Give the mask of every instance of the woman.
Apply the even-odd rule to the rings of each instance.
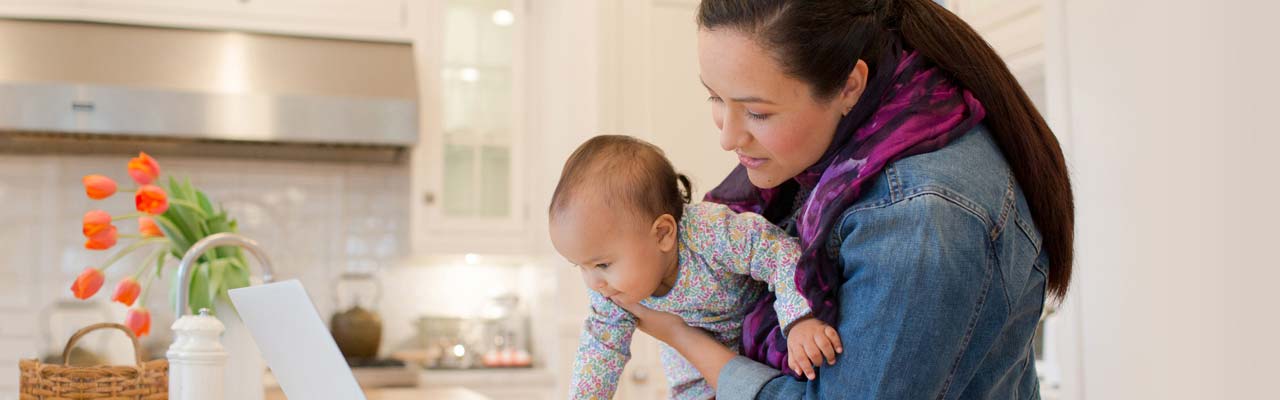
[[[810,345],[788,348],[767,299],[754,306],[744,325],[742,356],[668,314],[631,306],[642,329],[682,353],[717,390],[718,398],[1039,398],[1031,341],[1045,300],[1065,295],[1071,271],[1073,207],[1065,163],[1055,137],[996,53],[964,22],[929,0],[703,0],[698,14],[700,75],[709,95],[724,150],[737,152],[742,164],[707,198],[741,211],[756,211],[800,237],[804,251],[795,279],[813,309],[813,317],[836,327],[844,342],[842,352]],[[816,379],[804,381],[791,376],[809,366],[787,364],[785,354],[798,351],[835,362],[817,368]]]

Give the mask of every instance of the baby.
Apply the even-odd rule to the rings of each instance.
[[[571,398],[611,398],[630,354],[629,347],[637,320],[619,306],[636,304],[677,315],[690,325],[704,330],[731,349],[740,349],[743,319],[767,287],[776,295],[775,309],[789,346],[789,365],[813,379],[813,366],[821,365],[825,356],[830,363],[842,346],[836,330],[811,317],[809,306],[795,286],[795,266],[800,254],[799,242],[758,214],[734,212],[722,205],[711,203],[689,204],[688,178],[676,174],[660,148],[632,137],[607,135],[593,138],[581,145],[567,160],[552,199],[550,211],[550,234],[555,249],[578,268],[589,290],[591,312],[586,321],[575,362]],[[694,367],[670,347],[662,345],[662,359],[673,399],[708,399],[716,395]]]

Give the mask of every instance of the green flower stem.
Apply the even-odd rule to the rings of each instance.
[[[162,226],[165,231],[165,238],[170,240],[171,244],[170,249],[174,258],[179,259],[183,258],[185,251],[194,243],[189,243],[177,225],[169,218],[163,215],[157,215],[153,217],[157,224]]]
[[[199,214],[201,218],[206,219],[210,217],[201,206],[187,200],[169,198],[169,203],[175,205],[179,205],[195,211]]]
[[[140,213],[132,213],[130,214],[129,214],[118,216],[112,218],[112,222],[114,222],[118,221],[138,218],[144,215]]]
[[[159,279],[162,275],[165,260],[169,251],[174,251],[172,241],[170,245],[162,251],[158,253],[155,261],[156,263],[155,276]]]
[[[155,278],[157,274],[148,274],[143,283],[143,287],[138,298],[138,302],[141,303],[145,300],[150,287],[152,282]],[[158,249],[156,253],[163,254],[164,249]],[[147,268],[139,268],[139,272],[146,270]],[[156,268],[160,268],[160,264],[158,262]],[[149,261],[152,258],[148,258]]]
[[[167,247],[158,247],[152,251],[151,255],[146,258],[143,266],[137,269],[133,275],[134,280],[138,280],[142,273],[148,270],[151,266],[151,261],[155,259],[157,255],[167,251]]]
[[[104,272],[117,261],[126,255],[140,248],[149,244],[164,243],[170,242],[167,238],[150,238],[137,241],[122,249],[115,254],[105,263],[98,269]]]

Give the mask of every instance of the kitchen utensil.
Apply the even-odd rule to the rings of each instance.
[[[423,367],[429,368],[460,369],[470,368],[476,364],[478,356],[478,349],[481,345],[484,327],[484,320],[450,317],[421,317],[416,322],[418,347],[425,350],[425,358],[422,362]]]

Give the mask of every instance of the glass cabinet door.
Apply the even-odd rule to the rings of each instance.
[[[514,216],[513,161],[519,142],[516,138],[515,101],[515,61],[516,17],[511,0],[447,0],[444,12],[444,36],[441,77],[442,113],[440,145],[442,161],[439,213],[448,218],[508,219]]]

